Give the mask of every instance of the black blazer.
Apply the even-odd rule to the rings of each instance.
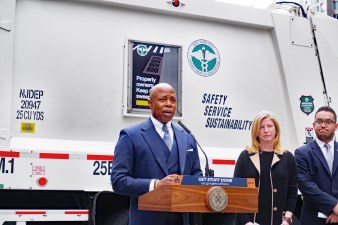
[[[271,189],[273,193],[265,193],[259,196],[259,201],[264,201],[266,195],[272,195],[272,202],[273,206],[271,209],[271,219],[272,217],[271,225],[281,225],[283,212],[288,211],[293,212],[296,206],[298,190],[298,181],[296,163],[293,154],[287,151],[282,155],[274,154],[271,167],[272,186]],[[255,178],[256,187],[259,187],[260,181],[260,166],[259,153],[249,154],[247,150],[241,152],[236,164],[234,173],[234,177],[251,178]],[[236,225],[243,225],[249,222],[254,222],[255,214],[236,214]]]

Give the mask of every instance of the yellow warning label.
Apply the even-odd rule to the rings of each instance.
[[[146,100],[136,100],[136,105],[139,106],[148,106],[148,101]]]
[[[35,132],[35,123],[21,122],[21,126],[20,131],[22,133],[29,133],[34,134]]]

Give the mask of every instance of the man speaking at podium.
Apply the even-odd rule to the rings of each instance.
[[[166,212],[144,211],[138,210],[138,196],[146,193],[164,185],[171,185],[175,174],[202,176],[196,143],[192,136],[181,128],[173,124],[171,120],[174,116],[176,109],[176,94],[174,88],[168,84],[164,83],[160,83],[151,88],[148,103],[152,113],[151,117],[144,122],[122,130],[115,148],[111,179],[113,190],[117,193],[130,196],[129,225],[189,225],[189,217],[187,213],[172,213]]]

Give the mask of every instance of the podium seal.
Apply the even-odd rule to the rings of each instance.
[[[222,187],[218,186],[213,186],[215,187],[210,188],[207,193],[206,196],[206,202],[209,209],[214,212],[222,212],[226,207],[228,203],[228,196],[226,192]]]

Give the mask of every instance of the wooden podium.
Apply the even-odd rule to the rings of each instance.
[[[179,185],[164,186],[147,193],[138,198],[138,209],[141,210],[175,212],[199,212],[210,213],[214,212],[208,205],[207,197],[209,190],[215,186],[205,185]],[[225,209],[217,212],[226,213],[253,213],[258,212],[258,189],[253,185],[246,187],[224,186],[217,186],[221,188],[226,192],[227,198],[227,203]],[[254,180],[250,178],[251,185]]]

